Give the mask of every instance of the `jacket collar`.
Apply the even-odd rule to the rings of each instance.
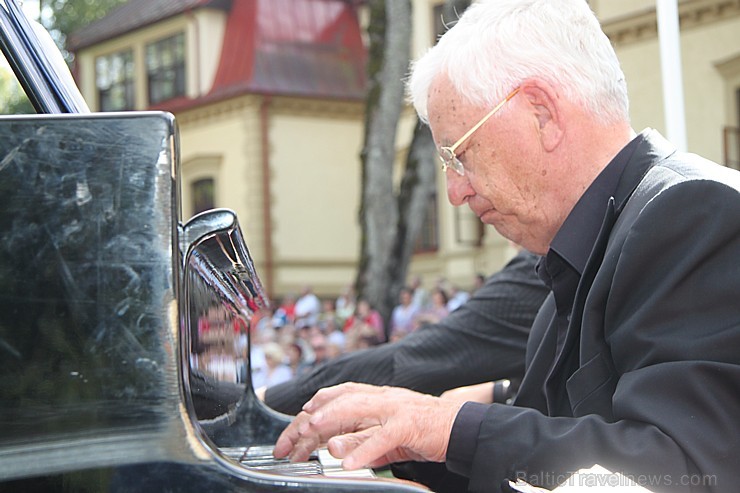
[[[639,134],[640,140],[635,151],[625,167],[614,195],[616,212],[619,213],[649,170],[657,163],[666,159],[676,152],[676,147],[668,141],[657,131],[648,127]]]

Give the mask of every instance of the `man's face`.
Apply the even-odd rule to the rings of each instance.
[[[466,204],[484,223],[492,225],[503,236],[537,253],[545,253],[553,234],[545,194],[550,180],[544,154],[537,138],[537,121],[528,112],[526,96],[520,92],[455,150],[464,167],[464,176],[449,168],[446,172],[448,198],[454,206]],[[477,108],[465,103],[444,76],[439,77],[432,86],[429,97],[429,115],[430,125],[437,147],[452,145],[482,118],[491,108]]]

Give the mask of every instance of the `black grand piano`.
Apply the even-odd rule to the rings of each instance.
[[[375,476],[371,470],[347,473],[322,449],[305,464],[276,461],[270,448],[291,418],[268,409],[255,396],[248,371],[253,314],[268,303],[234,213],[223,209],[207,211],[184,222],[180,216],[177,125],[172,115],[159,112],[89,113],[67,74],[56,65],[48,45],[38,39],[13,0],[1,0],[0,7],[1,48],[39,114],[24,116],[0,116],[0,393],[0,491],[130,492],[423,491],[418,485]],[[225,355],[232,357],[232,366],[215,364]],[[240,378],[233,365],[243,364],[246,375]]]

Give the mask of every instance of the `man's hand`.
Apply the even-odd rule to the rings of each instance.
[[[326,442],[331,455],[343,459],[343,466],[347,471],[364,467],[378,467],[391,463],[411,460],[441,462],[445,460],[451,429],[462,402],[441,399],[401,388],[381,387],[355,383],[348,383],[320,390],[309,402],[304,405],[303,410],[278,438],[273,454],[278,458],[289,457],[294,461],[305,461],[313,450]]]

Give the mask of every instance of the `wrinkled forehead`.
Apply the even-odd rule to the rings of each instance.
[[[466,121],[475,113],[475,108],[457,91],[449,80],[443,76],[439,76],[435,78],[430,86],[427,98],[428,122],[433,134],[444,135],[448,127],[453,127],[464,126],[471,122]]]
[[[461,101],[460,95],[455,90],[448,78],[443,75],[439,75],[433,79],[429,87],[427,98],[427,110],[430,123],[433,123],[432,120],[438,120],[446,114],[452,106],[459,105]]]

